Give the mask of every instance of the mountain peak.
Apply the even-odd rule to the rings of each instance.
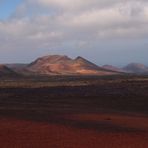
[[[37,73],[50,75],[49,74],[76,74],[93,75],[99,75],[114,74],[110,71],[108,71],[101,68],[93,63],[82,57],[78,56],[77,58],[73,59],[69,58],[68,56],[62,55],[50,55],[46,56],[39,58],[30,64],[29,63],[28,70]]]
[[[0,76],[5,76],[12,75],[13,76],[17,74],[12,70],[8,68],[8,67],[4,65],[0,65]]]
[[[47,55],[49,56],[40,57],[39,60],[51,60],[49,61],[55,60],[53,61],[58,60],[70,60],[70,58],[68,56],[64,55]]]
[[[73,60],[76,62],[82,62],[91,64],[95,65],[95,64],[84,58],[80,56],[77,57]]]
[[[125,70],[132,73],[148,73],[148,69],[144,64],[138,63],[132,63],[128,64],[125,68],[124,66],[124,70]]]
[[[0,71],[6,70],[10,70],[7,66],[0,64]]]
[[[33,62],[30,64],[29,63],[29,67],[33,65],[37,65],[37,64],[41,65],[45,63],[48,64],[46,63],[51,63],[49,64],[53,63],[53,64],[66,61],[73,60],[71,59],[67,56],[63,55],[47,55],[49,56],[44,56],[37,59]]]
[[[74,59],[76,60],[84,60],[84,58],[80,56],[79,56]]]
[[[126,66],[131,67],[135,67],[143,68],[147,67],[143,64],[139,63],[131,63]]]

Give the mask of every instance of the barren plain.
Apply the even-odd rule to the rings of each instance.
[[[148,76],[137,76],[127,75],[125,76],[106,76],[102,77],[98,76],[61,76],[39,77],[29,77],[7,78],[1,79],[0,84],[0,147],[3,148],[100,148],[148,148]]]

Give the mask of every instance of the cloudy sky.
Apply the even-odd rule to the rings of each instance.
[[[71,57],[82,56],[94,62],[99,65],[107,64],[122,65],[132,62],[140,62],[148,65],[148,1],[146,0],[12,0],[14,1],[6,0],[0,0],[0,63],[19,62],[30,62],[37,57],[50,54],[58,54],[67,55]]]

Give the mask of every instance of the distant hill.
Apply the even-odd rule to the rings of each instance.
[[[32,75],[32,73],[27,70],[27,68],[28,64],[21,64],[17,63],[15,64],[6,64],[6,66],[15,72],[22,75]]]
[[[15,63],[11,64],[4,64],[8,67],[14,69],[18,69],[21,68],[19,69],[25,68],[28,64]]]
[[[126,66],[122,68],[117,67],[110,65],[105,65],[101,67],[97,65],[82,57],[78,56],[77,58],[73,59],[67,56],[63,55],[50,55],[42,57],[41,57],[29,64],[10,64],[0,65],[1,70],[0,71],[1,74],[0,75],[5,75],[9,73],[9,75],[13,74],[32,75],[57,75],[101,75],[112,75],[124,73],[130,73],[144,75],[148,75],[148,67],[142,64],[138,63],[131,63]]]
[[[75,74],[86,75],[107,75],[118,74],[115,72],[113,72],[109,70],[107,70],[98,66],[91,62],[87,60],[82,57],[78,57],[74,59],[69,58],[68,56],[56,55],[48,55],[50,56],[46,56],[39,58],[27,66],[27,70],[31,72],[40,74],[53,75],[53,74],[58,75],[71,75]]]
[[[4,65],[0,65],[0,77],[4,77],[7,76],[5,77],[10,76],[16,76],[18,74],[6,66]]]
[[[102,68],[113,71],[118,72],[127,72],[121,68],[116,67],[111,65],[105,65],[103,66],[102,67]]]
[[[129,64],[123,68],[124,70],[131,73],[142,74],[148,74],[148,67],[142,64],[138,63],[133,63]]]

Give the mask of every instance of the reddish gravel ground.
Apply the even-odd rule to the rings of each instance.
[[[0,81],[0,148],[148,148],[148,77],[140,78],[142,77],[131,78],[111,77],[104,78],[92,77],[85,78],[73,77],[61,77],[49,78],[41,80],[37,79],[28,79],[12,81],[8,80],[4,81]]]
[[[12,118],[6,118],[0,117],[0,147],[3,148],[120,148],[148,148],[148,118],[144,117],[137,117],[137,116],[130,118],[130,116],[122,116],[107,114],[77,114],[71,116],[67,115],[62,116],[63,120],[65,121],[65,125],[56,123],[40,122],[23,120]],[[132,126],[133,122],[135,122],[135,126]]]

